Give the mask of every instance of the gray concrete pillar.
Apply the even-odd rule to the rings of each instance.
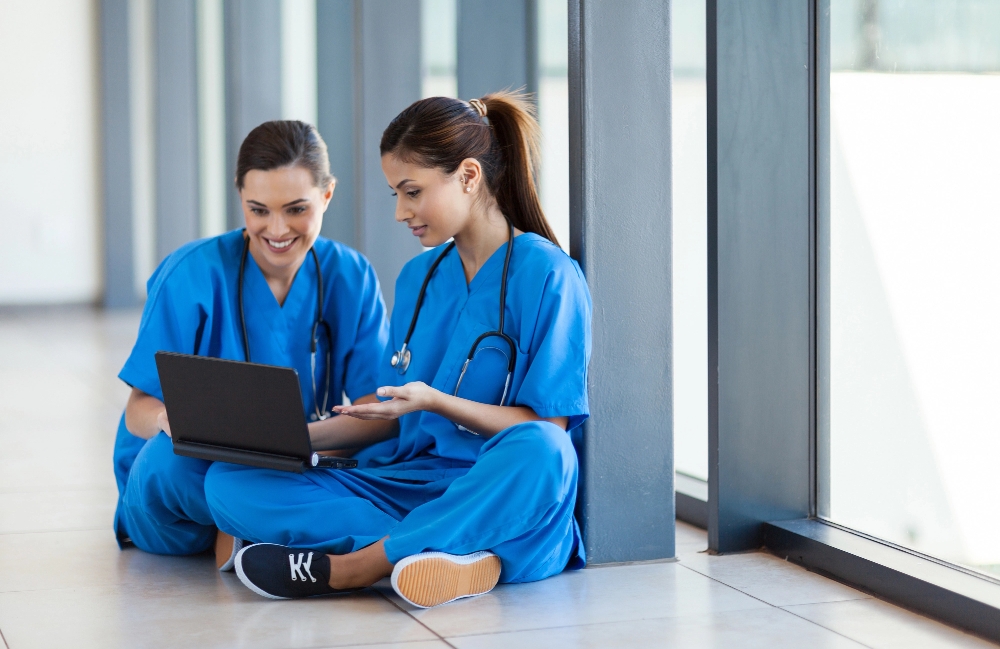
[[[675,554],[672,390],[671,175],[671,102],[670,3],[659,0],[569,0],[570,187],[571,251],[586,275],[594,300],[593,355],[589,370],[591,417],[585,425],[580,451],[582,476],[580,514],[589,561],[596,563],[665,559]]]
[[[136,305],[140,301],[135,289],[135,258],[133,244],[132,201],[133,186],[131,144],[132,133],[129,51],[129,0],[102,0],[100,4],[100,17],[102,136],[102,184],[104,207],[103,231],[104,245],[103,269],[104,279],[103,304],[108,307],[124,307]]]
[[[156,177],[155,220],[156,263],[183,244],[200,236],[197,68],[196,26],[196,0],[155,0],[155,173]]]
[[[324,218],[322,235],[354,246],[358,245],[355,236],[356,175],[355,98],[355,21],[355,0],[317,0],[317,126],[328,147],[331,171],[337,179],[337,187]]]
[[[508,88],[516,89],[524,87],[531,93],[538,93],[538,79],[537,0],[458,0],[457,71],[458,96],[464,99],[477,98],[491,92]]]
[[[804,518],[810,514],[814,378],[812,300],[813,144],[814,55],[812,5],[794,0],[709,0],[707,7],[708,196],[709,548],[719,552],[743,551],[762,546],[762,522]]]
[[[395,202],[381,169],[379,148],[382,132],[397,114],[421,96],[420,3],[412,0],[355,0],[355,124],[355,241],[357,246],[371,261],[378,275],[386,302],[390,309],[393,303],[395,280],[404,263],[423,250],[420,243],[404,226],[395,222]]]
[[[236,158],[240,145],[247,134],[260,123],[282,118],[281,89],[281,0],[226,0],[224,21],[225,25],[226,55],[227,174],[230,184],[235,174]],[[233,189],[228,192],[228,224],[230,228],[240,227],[244,222],[237,192]]]

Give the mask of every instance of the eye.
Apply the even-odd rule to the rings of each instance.
[[[419,195],[420,191],[418,190],[409,190],[411,191],[407,191],[407,195],[412,199],[414,199]]]
[[[294,206],[288,209],[289,214],[296,215],[301,214],[306,211],[306,207],[302,206]]]
[[[251,207],[250,209],[251,213],[252,213],[258,216],[263,216],[267,214],[267,210],[265,208],[255,207]]]
[[[397,197],[399,195],[395,192],[391,192],[391,196],[393,197]]]

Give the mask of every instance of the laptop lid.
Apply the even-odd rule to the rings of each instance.
[[[294,369],[160,351],[155,356],[176,453],[181,445],[230,449],[252,455],[260,454],[299,459],[308,463],[312,452],[297,373]],[[261,465],[258,461],[243,461],[250,464]],[[226,459],[221,456],[205,459]]]

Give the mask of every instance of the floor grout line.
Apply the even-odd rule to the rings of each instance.
[[[416,617],[409,611],[405,610],[389,597],[377,589],[372,589],[398,610],[406,615],[430,632],[442,642],[453,649],[458,649],[453,645],[447,639]]]
[[[849,637],[838,631],[829,628],[794,613],[780,606],[775,605],[740,589],[725,583],[711,576],[698,571],[691,567],[680,564],[685,568],[695,573],[703,576],[722,585],[732,589],[775,609],[780,610],[806,622],[839,636],[868,649],[874,649],[874,648],[855,639]]]

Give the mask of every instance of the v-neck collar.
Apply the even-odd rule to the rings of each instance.
[[[251,268],[248,276],[255,276],[263,285],[267,295],[271,298],[267,307],[270,310],[273,306],[280,314],[285,312],[290,300],[299,301],[299,294],[302,289],[295,288],[299,285],[307,282],[298,280],[299,275],[310,260],[311,253],[307,253],[307,257],[296,271],[288,290],[283,303],[279,303],[263,273],[252,254],[248,254],[247,266]],[[269,302],[265,297],[262,302]]]
[[[511,242],[506,240],[487,260],[479,269],[470,282],[466,283],[465,278],[464,268],[456,249],[456,266],[462,285],[466,286],[468,295],[472,294],[491,278],[495,273],[501,272],[506,253],[507,247]],[[515,245],[519,238],[529,235],[531,233],[522,233],[521,235],[515,236],[513,241]]]

